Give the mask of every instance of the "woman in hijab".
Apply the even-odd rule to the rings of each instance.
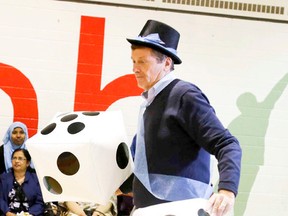
[[[22,149],[26,149],[25,142],[28,138],[28,133],[27,126],[21,122],[15,122],[11,124],[3,138],[3,145],[0,146],[0,174],[10,171],[12,167],[11,158],[12,154],[15,150],[19,148]],[[31,163],[31,167],[33,168],[33,166]]]

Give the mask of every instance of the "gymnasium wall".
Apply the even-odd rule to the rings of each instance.
[[[122,110],[127,134],[130,141],[136,130],[138,107],[142,100],[139,96],[142,91],[137,87],[132,70],[132,63],[130,57],[130,46],[125,38],[137,36],[147,19],[155,19],[166,23],[176,28],[181,34],[178,51],[183,63],[175,68],[175,72],[178,77],[196,84],[206,94],[222,122],[240,141],[243,151],[241,182],[235,208],[235,216],[266,215],[285,215],[288,210],[288,157],[288,67],[288,36],[287,1],[260,1],[172,0],[155,1],[133,0],[104,1],[0,0],[0,138],[13,121],[22,121],[28,125],[30,137],[44,127],[58,112],[87,111]],[[217,170],[214,181],[217,182]]]

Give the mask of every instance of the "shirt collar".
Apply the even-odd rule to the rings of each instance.
[[[157,95],[168,85],[176,78],[174,72],[173,73],[172,71],[167,74],[161,79],[151,88],[149,90],[142,93],[142,97],[146,100],[148,106],[149,105],[150,105],[156,96]]]

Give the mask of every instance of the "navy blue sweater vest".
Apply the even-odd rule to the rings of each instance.
[[[158,174],[163,174],[183,177],[203,182],[209,184],[210,180],[210,153],[215,155],[221,160],[219,164],[220,168],[227,166],[232,167],[232,171],[226,173],[227,188],[236,193],[239,181],[241,153],[234,155],[236,161],[229,164],[231,155],[222,155],[221,153],[235,149],[239,150],[239,146],[238,142],[222,125],[216,116],[213,108],[211,107],[207,98],[196,86],[190,83],[176,79],[173,81],[158,94],[150,105],[146,109],[144,114],[145,146],[149,173]],[[165,202],[165,200],[160,200],[156,198],[146,190],[136,176],[133,183],[134,203],[137,208]]]

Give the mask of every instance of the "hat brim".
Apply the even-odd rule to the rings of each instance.
[[[182,60],[175,54],[170,51],[165,47],[158,44],[154,43],[147,42],[135,39],[131,39],[127,38],[127,41],[132,44],[137,45],[148,47],[156,50],[170,57],[171,57],[174,62],[174,64],[181,64],[182,62]]]

